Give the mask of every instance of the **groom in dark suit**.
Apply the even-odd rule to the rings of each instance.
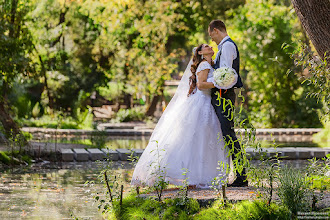
[[[209,35],[214,42],[218,45],[219,50],[214,61],[214,68],[216,69],[222,67],[231,67],[237,71],[238,77],[237,82],[232,88],[225,90],[217,88],[213,88],[211,96],[211,102],[215,110],[220,122],[223,135],[226,141],[230,140],[234,142],[234,154],[232,155],[232,159],[235,159],[235,154],[242,150],[239,142],[238,141],[234,129],[234,120],[231,114],[233,114],[232,110],[231,105],[228,105],[229,99],[234,106],[235,102],[236,96],[234,89],[244,87],[240,77],[239,72],[240,61],[239,52],[237,47],[233,40],[229,37],[227,33],[225,24],[220,20],[214,20],[209,23],[208,31]],[[242,172],[243,173],[236,172],[236,180],[232,183],[227,186],[239,187],[248,186],[248,181],[247,183],[245,167]],[[224,102],[218,99],[218,94],[227,101],[224,108],[223,103]],[[215,83],[215,87],[218,87]]]

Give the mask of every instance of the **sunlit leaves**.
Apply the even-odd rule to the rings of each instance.
[[[266,0],[258,2],[248,0],[244,6],[240,6],[238,10],[231,10],[227,15],[233,17],[229,23],[230,35],[237,42],[241,52],[242,67],[246,71],[242,73],[245,83],[249,90],[247,94],[249,105],[249,109],[252,113],[254,120],[261,123],[255,126],[280,127],[295,126],[298,122],[300,117],[312,118],[317,124],[318,119],[312,115],[307,116],[306,110],[299,106],[298,100],[303,96],[299,97],[295,96],[295,91],[301,87],[297,76],[291,74],[287,75],[287,70],[295,65],[287,53],[281,47],[283,43],[289,42],[296,46],[297,37],[297,19],[290,7],[272,0]],[[299,114],[295,113],[299,107]],[[309,126],[307,123],[302,126]],[[247,73],[246,77],[244,73]]]

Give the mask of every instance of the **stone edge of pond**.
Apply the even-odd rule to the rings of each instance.
[[[26,127],[21,128],[23,131],[28,132],[32,134],[49,135],[91,135],[103,135],[126,136],[143,136],[143,135],[147,136],[152,134],[153,129],[144,127],[133,127],[129,128],[127,127],[120,126],[102,130],[93,130],[71,129],[56,129],[48,128]],[[258,136],[270,136],[268,135],[277,136],[285,135],[289,136],[298,135],[307,136],[315,134],[321,131],[321,128],[273,128],[269,129],[256,129],[254,133]],[[239,134],[244,134],[245,130],[239,129],[234,130]]]
[[[58,144],[57,148],[54,148],[55,143],[47,143],[35,142],[31,144],[30,153],[33,157],[38,158],[46,158],[50,160],[54,160],[54,157],[57,161],[59,160],[65,162],[71,162],[75,161],[80,162],[103,160],[107,159],[113,161],[129,161],[132,155],[135,157],[140,157],[145,149],[109,149],[105,148],[101,149],[93,148],[89,148],[89,146],[80,144],[81,145],[67,144]],[[278,151],[279,155],[283,157],[288,160],[303,160],[310,159],[314,157],[318,159],[324,158],[328,154],[330,153],[330,148],[320,148],[298,147],[285,147],[276,149],[272,148],[265,148],[261,149],[261,152],[257,152],[252,148],[246,148],[247,157],[250,159],[259,159],[262,153],[269,157],[273,157]],[[54,146],[49,146],[48,150],[46,144]]]

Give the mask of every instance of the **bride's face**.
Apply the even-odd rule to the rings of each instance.
[[[201,51],[201,55],[202,53],[205,57],[205,55],[209,55],[213,56],[214,52],[211,46],[207,45],[208,44],[203,44]]]

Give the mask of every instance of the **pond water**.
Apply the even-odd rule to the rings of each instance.
[[[84,163],[48,164],[36,164],[28,168],[22,168],[11,170],[0,171],[0,219],[72,219],[73,216],[82,219],[103,219],[101,213],[98,209],[93,196],[96,192],[103,193],[105,188],[98,180],[98,176],[100,172],[107,164],[94,163],[90,162]],[[115,172],[131,173],[132,169],[128,163],[122,162],[113,165]],[[129,182],[125,180],[125,175],[122,175],[121,180],[124,184],[124,188],[128,188]],[[95,181],[95,183],[92,187],[84,182]]]
[[[94,162],[78,163],[47,163],[35,164],[30,167],[0,171],[0,219],[72,219],[72,216],[82,219],[103,219],[100,211],[98,211],[97,204],[93,197],[97,193],[104,195],[105,189],[98,179],[101,170],[109,166],[109,162]],[[124,185],[124,195],[132,190],[129,185],[133,169],[132,165],[127,162],[118,162],[111,164],[112,170],[111,176],[117,175],[120,183]],[[294,167],[299,168],[305,167],[307,161],[299,160],[293,161],[285,161],[285,163],[291,163]],[[86,181],[96,181],[93,186],[85,184]],[[256,165],[259,161],[250,161]]]

